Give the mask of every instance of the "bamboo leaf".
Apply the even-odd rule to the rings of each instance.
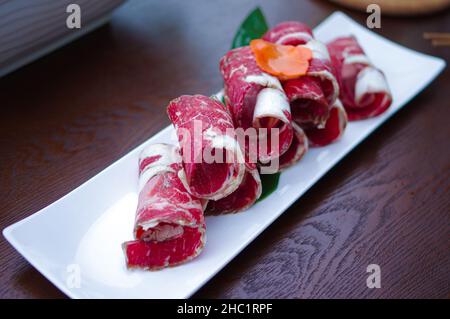
[[[261,201],[272,193],[277,189],[279,181],[279,178],[281,173],[277,172],[279,173],[271,174],[262,174],[260,175],[262,186],[262,193],[258,201]]]
[[[241,25],[234,37],[232,44],[232,49],[243,46],[249,45],[251,40],[261,38],[268,30],[268,26],[265,18],[260,8],[258,7],[248,15]]]

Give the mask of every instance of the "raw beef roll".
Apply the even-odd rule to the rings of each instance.
[[[346,112],[339,99],[337,99],[334,104],[330,111],[328,119],[323,127],[316,127],[305,129],[305,132],[309,140],[311,146],[324,146],[329,144],[339,139],[343,134],[347,125],[348,120]]]
[[[311,50],[312,55],[306,75],[293,79],[283,81],[283,87],[290,103],[292,116],[293,120],[303,128],[320,127],[324,125],[328,117],[331,108],[339,94],[339,88],[327,48],[324,44],[314,39],[313,35],[309,27],[299,22],[284,22],[279,24],[267,32],[263,37],[264,40],[274,43],[284,45],[302,46]]]
[[[246,166],[246,172],[242,181],[238,189],[226,197],[216,201],[212,200],[208,201],[205,213],[207,215],[216,215],[230,213],[236,213],[245,210],[254,204],[256,200],[260,197],[262,190],[261,180],[255,163],[248,163]]]
[[[238,188],[245,174],[245,162],[243,154],[235,134],[232,118],[223,104],[216,100],[205,96],[197,95],[191,96],[185,95],[171,101],[167,109],[169,117],[175,127],[180,145],[183,161],[184,170],[180,174],[180,178],[189,192],[193,195],[200,198],[217,200],[226,197]]]
[[[347,112],[350,121],[355,120],[363,119],[376,116],[386,111],[392,101],[392,96],[384,75],[380,70],[373,66],[358,43],[354,36],[338,38],[328,44],[328,48],[336,71],[340,87],[340,98]]]
[[[139,185],[140,189],[134,231],[135,240],[123,243],[123,247],[126,257],[127,267],[132,268],[139,268],[154,270],[183,263],[197,256],[202,250],[206,241],[204,215],[203,216],[204,202],[188,193],[178,175],[183,169],[178,148],[167,144],[153,144],[144,149],[139,160]]]
[[[236,126],[245,130],[251,127],[268,130],[258,130],[258,155],[251,158],[257,157],[261,161],[266,162],[281,155],[289,149],[293,136],[293,129],[291,125],[291,117],[289,104],[280,82],[277,78],[262,71],[258,66],[250,47],[246,46],[231,50],[220,60],[220,70],[222,74],[224,82],[224,96],[225,102],[233,117],[234,122]],[[278,147],[271,143],[272,139],[278,142]],[[260,145],[267,149],[261,152]],[[274,130],[271,128],[278,128],[278,133]]]

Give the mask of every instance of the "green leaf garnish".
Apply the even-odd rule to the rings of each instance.
[[[248,15],[241,25],[234,37],[232,44],[232,49],[239,47],[245,46],[249,44],[251,40],[261,38],[268,30],[268,26],[265,18],[260,8],[258,7]]]
[[[279,171],[278,173],[272,174],[261,174],[260,177],[262,185],[262,192],[260,197],[258,200],[259,202],[268,196],[276,190],[278,186],[280,174],[281,174]]]

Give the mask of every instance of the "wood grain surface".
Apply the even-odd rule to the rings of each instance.
[[[95,21],[110,13],[111,10],[121,4],[123,0],[104,0],[100,1],[78,0],[75,2],[72,0],[60,0],[56,1],[52,0],[0,0],[0,75],[6,74],[15,65],[22,65],[27,61],[37,55],[42,56],[41,52],[45,52],[56,43],[59,43],[68,37],[72,38],[82,33],[82,29],[78,30],[70,29],[66,27],[66,20],[69,14],[66,11],[67,6],[72,3],[78,4],[81,9],[81,20],[82,26],[87,29]]]
[[[300,20],[314,26],[339,7],[326,1],[129,1],[114,14],[110,24],[20,70],[0,79],[0,225],[2,229],[50,204],[94,175],[169,124],[164,110],[169,100],[182,94],[209,94],[218,90],[222,85],[217,61],[228,49],[234,33],[242,19],[258,2],[272,25],[283,20]],[[198,298],[210,297],[341,298],[448,298],[450,290],[449,226],[450,222],[450,126],[448,122],[450,115],[450,73],[447,68],[428,88],[354,150],[193,297]],[[59,298],[65,296],[22,258],[2,237],[0,241],[0,298]],[[433,47],[422,36],[422,32],[449,32],[450,16],[448,11],[434,16],[410,19],[382,17],[382,29],[375,31],[410,48],[449,59],[450,48]],[[366,288],[366,266],[373,263],[381,266],[381,289]],[[365,22],[366,14],[343,10],[361,23]]]

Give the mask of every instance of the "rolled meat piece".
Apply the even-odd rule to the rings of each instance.
[[[280,82],[277,78],[262,71],[258,66],[250,47],[246,46],[231,50],[220,60],[220,69],[224,82],[224,96],[225,102],[232,115],[236,127],[246,130],[252,127],[257,129],[258,152],[257,157],[260,161],[266,162],[281,155],[287,151],[293,138],[293,130],[291,125],[291,116],[289,104]],[[265,146],[265,150],[261,152],[261,146]],[[277,145],[271,141],[278,141]],[[274,128],[279,130],[270,130]]]
[[[168,106],[167,111],[170,119],[175,127],[180,145],[184,170],[180,172],[180,177],[187,190],[193,195],[200,198],[216,200],[226,197],[238,188],[245,174],[245,160],[234,130],[232,118],[224,105],[215,99],[200,95],[184,95],[171,101]]]
[[[297,79],[289,80],[282,84],[289,99],[292,111],[293,119],[297,124],[304,128],[313,128],[324,124],[329,115],[329,104],[320,85],[320,81],[313,77],[305,76]]]
[[[253,205],[260,196],[262,191],[262,187],[260,177],[255,163],[246,163],[246,172],[242,181],[238,189],[226,197],[216,201],[212,200],[208,201],[208,203],[205,212],[206,215],[217,215],[231,213],[235,213],[246,210],[248,208]]]
[[[177,147],[166,144],[154,144],[145,148],[142,152],[139,159],[139,196],[134,229],[135,240],[123,243],[123,247],[128,268],[141,268],[149,270],[155,270],[185,262],[197,256],[202,250],[206,242],[205,225],[203,212],[206,202],[199,199],[189,194],[179,177],[179,173],[183,170],[181,156]]]
[[[324,125],[328,117],[329,112],[339,93],[339,88],[327,48],[324,44],[314,38],[311,29],[303,23],[292,21],[288,21],[279,24],[267,32],[263,37],[264,40],[274,43],[284,45],[302,46],[312,50],[312,57],[306,75],[295,79],[283,81],[283,87],[290,103],[292,116],[293,120],[303,128],[319,127]]]
[[[354,36],[337,38],[328,44],[328,47],[334,67],[335,67],[340,87],[340,98],[347,112],[350,121],[368,118],[376,116],[386,111],[392,103],[392,95],[383,72],[374,66],[367,57]]]
[[[314,147],[317,146],[324,146],[336,141],[342,136],[345,130],[348,121],[347,114],[339,99],[337,99],[334,104],[330,111],[329,116],[323,128],[314,127],[314,128],[305,129],[305,132],[309,140],[310,145]]]

